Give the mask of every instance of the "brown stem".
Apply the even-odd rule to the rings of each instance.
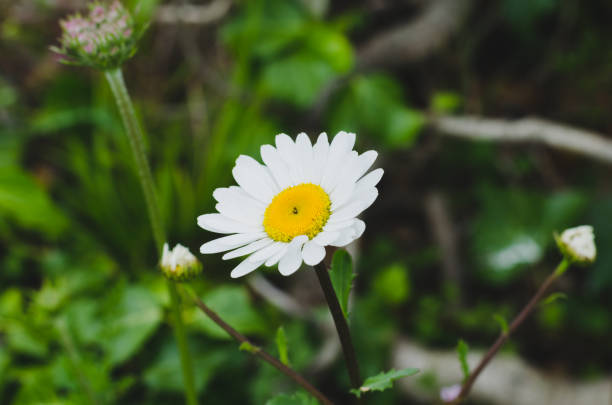
[[[468,395],[474,383],[482,371],[497,353],[510,336],[523,322],[530,314],[550,286],[565,270],[570,264],[564,259],[554,272],[548,276],[535,294],[510,325],[507,332],[502,332],[495,342],[488,351],[474,370],[470,374],[463,384],[460,392],[458,396],[452,403],[457,404],[461,403]]]
[[[331,282],[326,266],[322,262],[314,266],[315,271],[317,275],[326,299],[338,333],[345,359],[351,383],[354,389],[358,389],[361,385],[361,380],[358,363],[356,357],[348,325]]]
[[[268,363],[292,379],[320,401],[323,405],[333,405],[333,402],[313,386],[294,370],[280,362],[280,361],[263,350],[252,344],[245,336],[241,334],[224,321],[196,295],[192,294],[195,303],[208,317],[237,341],[241,343],[245,343],[254,348],[251,352],[256,356]]]

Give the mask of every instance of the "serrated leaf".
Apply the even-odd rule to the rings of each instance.
[[[387,372],[382,372],[377,375],[368,377],[359,389],[351,389],[350,392],[360,398],[363,393],[374,391],[383,391],[392,387],[393,381],[404,377],[411,376],[419,372],[419,370],[415,368],[407,368],[399,370],[392,369]]]
[[[286,335],[283,327],[281,326],[277,329],[276,338],[276,343],[279,355],[279,358],[282,363],[288,366],[290,365],[288,355],[288,345]]]
[[[456,350],[461,367],[462,372],[464,377],[464,380],[468,378],[470,373],[469,366],[467,360],[467,356],[469,349],[468,344],[461,338],[458,342]]]
[[[494,314],[493,317],[494,320],[499,324],[501,329],[504,334],[507,334],[509,331],[509,327],[507,322],[505,318],[499,314]]]
[[[337,296],[342,310],[345,317],[348,318],[348,302],[353,280],[355,276],[353,269],[351,257],[345,250],[339,249],[334,254],[331,267],[329,274],[331,279],[334,290]]]
[[[265,405],[317,405],[318,401],[314,398],[304,392],[298,392],[292,395],[286,394],[280,394],[271,399],[267,401]]]
[[[545,306],[553,303],[558,300],[563,299],[567,299],[567,295],[564,293],[560,292],[556,292],[551,294],[547,297],[541,302],[540,306]]]

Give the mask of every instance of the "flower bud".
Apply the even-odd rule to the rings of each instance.
[[[163,247],[163,251],[160,266],[161,270],[167,278],[176,281],[189,281],[201,273],[202,269],[202,265],[192,253],[185,246],[178,244],[171,250],[166,242]]]
[[[458,397],[461,392],[462,386],[459,384],[455,384],[455,385],[444,387],[440,390],[440,399],[445,403],[447,403],[455,401]]]
[[[562,235],[555,235],[556,242],[561,252],[570,263],[581,265],[587,265],[593,263],[596,258],[596,247],[594,239],[593,227],[589,225],[584,225],[573,228],[567,229],[560,234]]]
[[[62,62],[70,64],[89,66],[104,70],[116,68],[135,53],[137,42],[144,29],[138,29],[130,13],[116,0],[111,3],[97,1],[91,4],[89,13],[86,17],[77,13],[60,22],[62,29],[62,36],[60,40],[61,47],[52,47],[51,49],[63,57]]]

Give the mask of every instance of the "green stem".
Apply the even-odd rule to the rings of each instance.
[[[160,253],[166,240],[162,218],[160,212],[151,171],[146,157],[144,143],[144,135],[138,122],[132,102],[127,90],[121,69],[117,68],[104,72],[113,94],[123,122],[137,169],[139,179],[142,187],[153,232],[158,252]],[[174,318],[173,326],[174,332],[179,348],[187,401],[188,405],[197,405],[197,399],[194,384],[193,370],[186,340],[179,300],[174,281],[168,281],[168,286]]]
[[[502,332],[498,338],[485,355],[477,366],[470,374],[463,384],[460,392],[458,396],[451,404],[460,404],[468,396],[471,389],[477,378],[488,364],[495,356],[511,335],[525,320],[530,315],[542,298],[548,289],[570,266],[570,262],[564,258],[557,267],[546,279],[531,299],[513,321],[510,325],[507,332]]]
[[[359,389],[362,382],[360,375],[359,368],[347,321],[343,313],[336,294],[333,287],[328,271],[324,263],[322,262],[314,266],[314,268],[320,283],[326,299],[337,330],[344,356],[351,384],[354,389]]]
[[[181,364],[185,385],[187,401],[188,405],[197,405],[197,401],[194,380],[192,363],[187,343],[182,316],[180,308],[180,300],[177,288],[176,283],[170,280],[167,280],[169,290],[172,303],[172,308],[174,320],[173,326],[176,339],[178,344],[180,355]]]
[[[105,75],[113,94],[122,119],[136,166],[139,178],[145,198],[148,212],[156,244],[156,248],[161,251],[163,245],[166,241],[163,224],[158,206],[154,184],[150,168],[146,157],[144,143],[144,135],[136,117],[135,111],[126,87],[121,69],[116,67],[116,69],[105,71]]]

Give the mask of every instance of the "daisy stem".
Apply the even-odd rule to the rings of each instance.
[[[323,405],[334,405],[331,401],[297,372],[249,341],[245,336],[241,334],[220,318],[221,317],[210,308],[194,293],[190,293],[192,296],[196,305],[214,322],[232,337],[243,345],[248,348],[247,350],[264,361],[268,363],[293,380],[320,401]]]
[[[314,266],[314,268],[325,296],[337,330],[341,344],[351,384],[354,389],[358,389],[361,385],[361,379],[357,360],[347,321],[344,315],[335,292],[329,275],[328,270],[323,262]]]
[[[523,322],[531,313],[535,308],[545,293],[552,284],[555,281],[566,271],[570,264],[568,260],[564,258],[550,275],[546,279],[531,299],[511,323],[507,331],[503,331],[495,342],[488,351],[474,370],[470,374],[462,385],[461,390],[458,396],[452,403],[457,404],[461,403],[468,395],[473,385],[480,374],[483,370],[494,357],[510,336]]]
[[[156,245],[159,254],[166,240],[162,218],[160,212],[150,167],[145,153],[144,134],[136,116],[132,102],[126,87],[121,68],[117,68],[105,71],[105,76],[109,84],[122,119],[136,166],[138,175],[145,198],[149,217]],[[179,349],[185,386],[187,405],[197,405],[197,400],[194,383],[193,370],[187,345],[179,299],[174,281],[168,280],[168,288],[174,317],[173,328]]]

